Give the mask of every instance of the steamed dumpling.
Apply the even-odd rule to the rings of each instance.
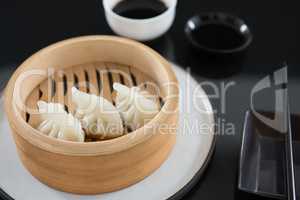
[[[64,110],[64,106],[58,103],[47,103],[43,101],[37,101],[39,113],[41,114],[42,121],[40,125],[39,125],[37,129],[48,136],[64,140],[72,141],[77,142],[84,142],[84,140],[85,136],[80,123],[78,119],[74,118],[71,114],[69,114]]]
[[[119,83],[113,83],[113,87],[117,92],[116,98],[115,100],[117,109],[119,110],[126,125],[133,130],[139,128],[148,122],[155,117],[155,116],[159,111],[159,107],[157,103],[151,99],[146,97],[147,91],[142,91],[139,87],[134,87],[130,88],[126,86]]]
[[[74,87],[72,89],[72,100],[74,104],[75,102],[76,107],[76,111],[75,115],[82,123],[83,128],[86,130],[87,134],[92,134],[90,135],[96,136],[107,139],[108,138],[114,138],[123,135],[123,123],[120,114],[116,108],[112,103],[107,100],[103,97],[85,93],[80,91]]]

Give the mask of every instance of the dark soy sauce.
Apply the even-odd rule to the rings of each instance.
[[[144,19],[151,18],[157,16],[161,14],[167,10],[167,7],[164,2],[163,2],[159,0],[124,0],[120,2],[113,8],[114,12],[121,16],[129,18],[138,19]]]
[[[239,31],[230,26],[227,26],[223,24],[207,24],[201,26],[197,28],[192,31],[192,36],[196,42],[206,48],[218,50],[226,50],[233,49],[237,48],[241,46],[245,43],[246,39]]]

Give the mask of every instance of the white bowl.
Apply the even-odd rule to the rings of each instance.
[[[103,0],[103,5],[105,12],[106,19],[109,25],[114,32],[119,35],[141,41],[145,41],[152,40],[159,37],[169,30],[174,20],[176,11],[177,0],[160,0],[165,3],[168,8],[165,12],[157,16],[151,18],[143,19],[135,19],[123,17],[119,15],[113,11],[114,6],[122,0]]]

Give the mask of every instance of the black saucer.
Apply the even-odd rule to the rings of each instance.
[[[211,13],[207,13],[196,15],[189,19],[185,26],[185,33],[188,40],[192,46],[201,51],[211,54],[233,54],[243,52],[251,44],[253,36],[249,28],[243,20],[235,16],[229,14],[217,12],[213,12]]]

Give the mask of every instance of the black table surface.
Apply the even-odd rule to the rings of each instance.
[[[217,125],[221,129],[217,133],[217,140],[215,153],[203,177],[185,198],[191,200],[200,199],[240,199],[241,195],[237,190],[237,173],[244,115],[249,106],[250,100],[250,91],[257,82],[281,67],[282,61],[287,61],[289,66],[289,84],[291,107],[292,112],[296,113],[300,112],[300,96],[299,89],[300,67],[300,28],[299,23],[300,13],[296,2],[280,0],[248,0],[244,1],[238,0],[179,0],[175,22],[169,32],[163,37],[158,40],[148,44],[158,51],[168,59],[187,69],[191,68],[192,74],[199,82],[208,81],[215,84],[216,88],[220,93],[218,97],[211,95],[211,101],[216,113]],[[74,1],[38,1],[28,0],[26,1],[2,1],[0,7],[0,76],[1,84],[6,81],[16,66],[34,52],[50,44],[67,38],[84,35],[107,34],[113,34],[105,21],[101,0]],[[244,19],[251,29],[254,36],[254,40],[242,62],[236,64],[230,74],[225,66],[221,64],[212,68],[209,64],[199,61],[201,55],[195,54],[187,43],[184,34],[184,25],[187,19],[197,13],[209,12],[207,11],[219,11],[232,13]],[[274,110],[274,86],[256,94],[255,107],[259,109]],[[234,134],[226,134],[221,128],[234,124]],[[208,94],[215,94],[211,87],[203,87]],[[245,199],[258,199],[250,196],[242,196]],[[226,93],[221,88],[228,85]],[[222,76],[212,76],[217,74]]]

